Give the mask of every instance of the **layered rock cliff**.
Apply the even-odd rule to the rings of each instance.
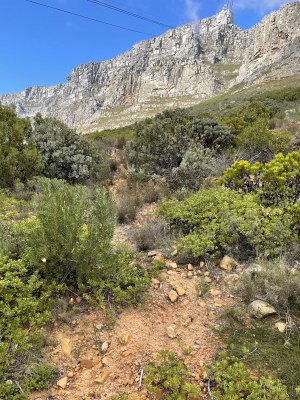
[[[105,62],[93,62],[74,68],[68,77],[68,83],[50,87],[31,87],[17,94],[1,95],[0,100],[3,104],[16,105],[19,116],[31,116],[40,111],[45,116],[54,116],[73,126],[81,127],[100,128],[118,126],[132,122],[137,117],[144,117],[171,106],[187,106],[211,97],[236,85],[247,86],[264,81],[293,75],[300,72],[300,1],[283,6],[279,11],[269,14],[258,24],[248,30],[242,30],[234,24],[231,11],[225,8],[217,15],[167,31],[161,36],[137,43],[131,50]]]

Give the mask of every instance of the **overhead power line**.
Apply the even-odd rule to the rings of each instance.
[[[141,31],[114,24],[104,21],[90,17],[77,13],[59,8],[55,7],[42,3],[32,0],[24,0],[27,2],[31,3],[61,12],[79,17],[96,22],[120,29],[129,31],[152,37],[155,36],[154,34]]]
[[[174,27],[166,24],[162,22],[152,19],[145,17],[139,14],[134,13],[125,9],[117,7],[113,5],[106,3],[102,1],[96,0],[86,0],[97,5],[111,9],[111,10],[119,12],[133,17],[141,19],[148,22],[152,23],[169,28],[174,29]]]

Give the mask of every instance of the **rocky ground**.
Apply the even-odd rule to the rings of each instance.
[[[206,377],[205,369],[220,346],[215,329],[218,324],[219,314],[224,308],[235,301],[229,294],[223,278],[226,274],[226,281],[234,282],[237,278],[236,272],[226,271],[226,261],[222,269],[210,270],[204,265],[177,265],[175,255],[172,259],[165,259],[158,250],[148,253],[149,260],[156,258],[164,261],[165,267],[158,277],[152,280],[152,286],[148,291],[146,304],[140,308],[124,310],[120,315],[116,316],[113,309],[107,312],[85,307],[81,298],[74,296],[69,303],[69,310],[76,310],[73,317],[71,311],[67,320],[58,321],[50,335],[52,343],[49,354],[49,361],[56,366],[60,374],[56,384],[46,392],[32,395],[30,400],[47,399],[64,400],[109,399],[123,392],[127,394],[129,400],[142,399],[146,398],[145,389],[140,380],[143,368],[163,349],[174,351],[182,358],[191,371],[193,381],[202,387],[202,398],[207,399],[206,388],[203,382]],[[117,227],[114,241],[127,241],[130,229],[130,224]],[[141,224],[147,214],[152,213],[152,207],[148,205],[139,213],[135,224]],[[208,292],[202,297],[199,281],[206,283]]]

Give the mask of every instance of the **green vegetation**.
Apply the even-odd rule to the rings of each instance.
[[[183,251],[191,251],[195,257],[205,259],[228,253],[232,253],[243,258],[263,256],[267,257],[279,255],[294,243],[298,241],[298,235],[294,228],[292,220],[282,208],[276,207],[263,207],[255,196],[248,194],[244,194],[222,187],[203,189],[182,201],[173,200],[163,201],[160,207],[160,213],[173,228],[181,234],[179,248]]]
[[[279,316],[287,321],[285,334],[280,334],[263,321],[255,322],[244,319],[243,311],[231,313],[233,324],[218,331],[228,344],[228,355],[222,355],[212,364],[208,378],[212,399],[296,399],[299,383],[299,313],[300,283],[296,260],[299,260],[300,208],[300,183],[299,125],[290,119],[299,113],[300,87],[282,88],[278,82],[268,86],[268,92],[255,88],[220,96],[191,109],[168,111],[129,127],[92,133],[83,138],[66,125],[52,118],[35,117],[32,126],[29,120],[17,117],[14,110],[0,105],[0,376],[0,399],[19,400],[28,398],[29,392],[50,387],[57,372],[43,360],[49,322],[61,317],[53,305],[60,302],[66,308],[75,309],[70,301],[70,292],[78,294],[84,302],[104,309],[106,328],[112,327],[120,309],[144,303],[151,280],[165,264],[160,261],[149,262],[149,258],[112,244],[116,222],[126,223],[132,221],[145,203],[159,202],[158,212],[132,230],[132,238],[139,252],[167,246],[169,251],[175,240],[179,253],[176,260],[205,260],[211,267],[226,253],[247,264],[252,261],[259,265],[244,271],[235,292],[247,303],[255,299],[262,299],[275,306]],[[145,381],[150,395],[163,399],[199,399],[199,388],[193,384],[186,366],[174,353],[164,350],[145,368]],[[202,277],[196,287],[199,296],[203,296],[211,287]],[[113,189],[114,197],[103,186],[109,186],[115,173],[117,184]],[[225,80],[227,73],[234,73],[235,66],[228,66],[228,72],[217,68]],[[260,379],[253,379],[253,370],[261,374]],[[100,336],[95,335],[95,342],[101,343]],[[82,348],[76,349],[78,357]],[[250,349],[245,356],[245,347]]]
[[[14,110],[11,109],[0,104],[0,180],[0,188],[13,187],[17,181],[24,182],[36,175],[39,174],[43,167],[43,160],[33,142],[26,140],[31,128],[29,120],[18,118]]]
[[[162,178],[173,187],[180,187],[185,186],[198,187],[206,176],[213,174],[214,159],[215,155],[223,149],[228,147],[232,141],[232,136],[228,128],[220,126],[212,120],[206,120],[195,118],[190,116],[183,110],[176,110],[174,111],[166,111],[158,115],[152,120],[147,120],[136,125],[134,135],[126,150],[126,154],[129,173],[134,176],[144,179],[154,179]],[[187,167],[190,162],[193,165],[191,170]],[[198,171],[195,178],[194,171]]]
[[[163,349],[159,354],[156,360],[150,362],[145,370],[145,382],[150,393],[154,396],[158,395],[160,399],[171,400],[192,399],[199,396],[199,390],[196,385],[191,384],[189,381],[189,373],[187,368],[181,360],[173,353]]]
[[[43,157],[44,163],[43,175],[50,178],[63,179],[71,183],[80,182],[84,182],[91,178],[106,179],[109,177],[109,168],[107,159],[105,155],[96,151],[72,129],[65,124],[53,118],[43,118],[39,113],[34,117],[33,130],[30,136],[33,140],[37,148]]]
[[[251,400],[265,399],[266,400],[286,400],[289,398],[286,387],[277,379],[262,376],[256,381],[251,379],[251,371],[245,368],[244,363],[237,357],[232,356],[230,357],[223,353],[220,356],[220,360],[216,361],[211,367],[210,375],[210,379],[213,383],[213,387],[211,392],[214,399],[219,400],[237,400],[241,398]]]
[[[279,379],[286,387],[290,398],[296,400],[298,399],[297,390],[300,386],[299,367],[300,369],[300,337],[299,332],[293,332],[289,330],[287,337],[273,328],[272,324],[265,321],[251,321],[250,326],[248,321],[243,321],[235,322],[231,321],[221,332],[221,336],[227,345],[229,354],[240,359],[243,358],[245,363],[252,371],[255,370],[256,375],[265,374],[267,370],[275,379]],[[246,357],[245,356],[245,349],[248,349]]]
[[[235,163],[225,171],[222,180],[225,185],[235,190],[242,190],[246,193],[254,192],[258,194],[264,203],[269,204],[277,204],[281,202],[292,204],[296,204],[299,198],[300,192],[300,153],[296,151],[290,153],[285,156],[281,153],[276,155],[274,159],[268,163],[264,164],[257,162],[252,165],[248,162],[244,160]]]

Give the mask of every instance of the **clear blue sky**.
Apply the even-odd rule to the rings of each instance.
[[[0,15],[1,58],[0,67],[0,93],[13,93],[35,85],[51,85],[66,82],[66,77],[74,66],[91,61],[102,61],[113,57],[120,53],[129,49],[138,41],[149,38],[149,36],[115,28],[39,6],[23,0],[1,0]],[[190,21],[213,15],[221,9],[226,0],[101,0],[104,2],[164,23],[171,26],[177,26]],[[87,0],[35,0],[38,2],[122,26],[156,35],[163,33],[167,28],[134,18],[93,4]],[[255,24],[267,13],[278,8],[290,0],[236,0],[234,9],[235,23],[243,28],[248,28]]]

